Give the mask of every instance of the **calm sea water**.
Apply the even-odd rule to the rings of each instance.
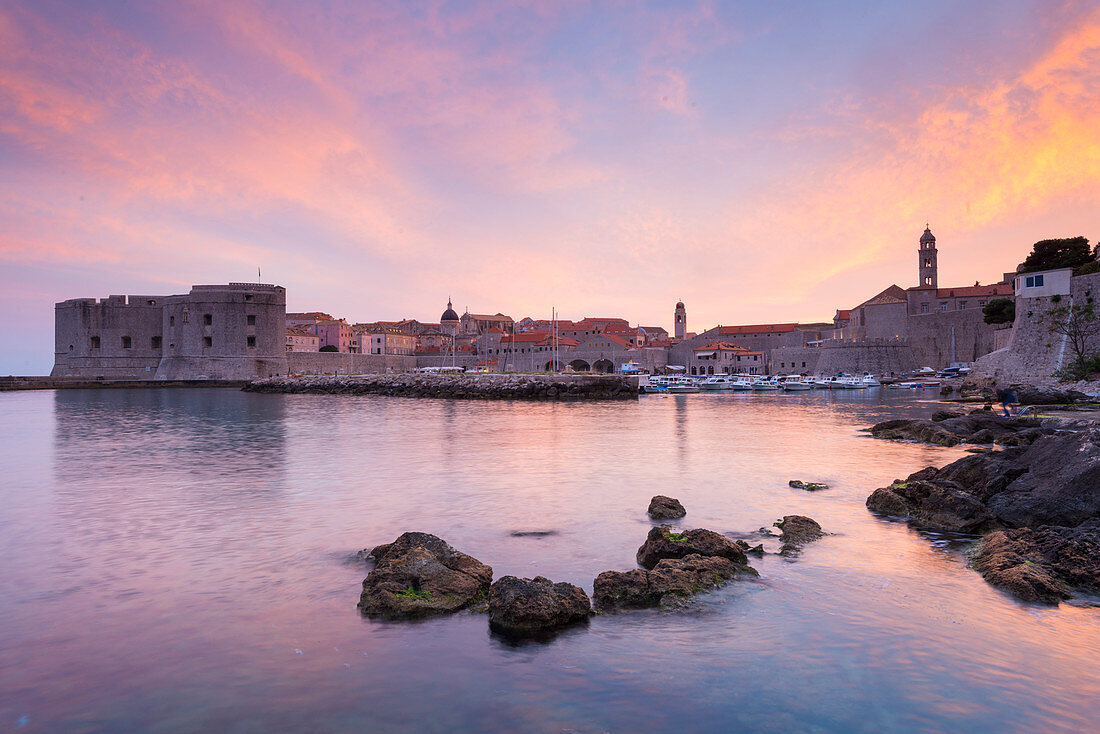
[[[254,395],[226,389],[13,392],[0,395],[0,477],[0,730],[88,732],[261,731],[583,731],[1094,731],[1100,728],[1100,608],[1065,605],[1053,609],[1020,603],[989,587],[966,565],[965,544],[875,519],[863,506],[868,492],[921,467],[955,460],[959,450],[871,440],[857,429],[888,417],[928,415],[933,397],[880,391],[838,394],[645,396],[635,403],[595,404],[483,403],[365,397]],[[357,551],[414,529],[435,533],[504,574],[540,575],[590,588],[599,571],[629,569],[650,526],[644,509],[656,493],[678,496],[689,510],[682,525],[734,533],[755,530],[786,514],[810,514],[831,533],[792,562],[773,555],[752,561],[763,577],[706,595],[689,611],[644,611],[599,617],[546,643],[514,646],[490,634],[485,616],[468,613],[414,624],[364,620],[355,607],[367,566],[349,559]],[[811,494],[787,488],[792,477],[829,482],[831,490]],[[553,530],[550,537],[511,537],[522,530]]]

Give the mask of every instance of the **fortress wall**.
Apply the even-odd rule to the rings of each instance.
[[[984,323],[984,315],[981,309],[974,308],[964,310],[912,315],[908,317],[908,339],[915,359],[920,367],[942,368],[956,362],[971,363],[994,350],[994,326]]]
[[[817,368],[823,349],[816,347],[781,347],[768,351],[767,356],[767,371],[771,374],[805,374],[812,375],[817,373]]]
[[[161,313],[164,296],[132,296],[116,295],[97,301],[93,299],[74,299],[55,304],[55,362],[51,377],[100,377],[118,379],[150,379],[161,359]]]
[[[844,373],[858,375],[869,372],[878,376],[895,376],[914,371],[918,365],[911,348],[904,340],[892,340],[873,340],[854,342],[825,342],[820,349],[820,357],[817,363],[816,374],[833,375]]]

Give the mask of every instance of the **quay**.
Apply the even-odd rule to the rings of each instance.
[[[275,393],[347,394],[354,395],[371,394],[401,397],[423,397],[453,399],[513,399],[566,401],[619,400],[638,399],[637,378],[609,375],[509,374],[486,373],[462,374],[417,374],[382,374],[273,377],[250,381],[243,389],[248,392]]]

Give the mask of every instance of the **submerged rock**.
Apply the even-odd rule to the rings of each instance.
[[[647,569],[653,569],[660,560],[668,558],[683,558],[692,554],[723,557],[742,565],[747,564],[747,558],[741,548],[732,540],[718,533],[704,529],[687,530],[681,533],[674,532],[669,526],[664,525],[651,529],[643,545],[637,550],[637,563]]]
[[[789,487],[799,489],[810,491],[815,491],[827,489],[829,488],[826,483],[816,482],[808,482],[800,480],[790,480],[788,483]]]
[[[897,440],[909,440],[945,446],[954,446],[961,443],[982,444],[1007,442],[1011,445],[1021,445],[1030,444],[1042,436],[1055,433],[1054,429],[1042,427],[1040,418],[1008,418],[990,411],[980,410],[965,415],[957,414],[946,414],[942,411],[934,414],[932,420],[918,420],[902,419],[881,422],[871,427],[870,433],[877,438]]]
[[[691,554],[683,558],[662,560],[651,570],[637,569],[625,572],[607,571],[600,574],[593,583],[595,607],[604,610],[631,608],[643,608],[676,604],[696,594],[716,587],[738,576],[758,576],[757,572],[747,565],[736,563],[724,557]]]
[[[489,593],[490,627],[497,632],[512,636],[528,636],[543,633],[586,620],[591,611],[591,605],[588,597],[580,587],[564,582],[555,583],[541,576],[531,579],[505,576],[492,584]]]
[[[660,495],[657,495],[652,498],[647,511],[651,518],[660,520],[680,518],[686,516],[686,510],[678,499]]]
[[[1053,526],[1011,529],[993,532],[981,540],[972,557],[972,565],[991,584],[1005,589],[1023,600],[1054,603],[1069,597],[1072,589],[1081,589],[1095,593],[1100,592],[1100,519],[1094,519],[1076,528]]]
[[[485,597],[492,581],[492,569],[471,556],[461,553],[435,535],[418,532],[405,532],[392,543],[377,546],[370,553],[377,565],[366,577],[358,607],[364,614],[389,618],[411,618],[458,611]]]

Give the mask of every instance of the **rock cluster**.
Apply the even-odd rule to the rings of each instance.
[[[647,511],[650,517],[659,520],[680,518],[686,516],[686,510],[678,499],[673,498],[661,495],[657,495],[652,498]]]
[[[1044,434],[1030,445],[968,456],[939,469],[929,467],[870,494],[866,506],[876,513],[905,519],[922,528],[990,534],[980,543],[973,565],[990,581],[1026,599],[1051,602],[1064,597],[1070,587],[1100,590],[1100,553],[1096,552],[1100,526],[1100,429],[1093,427],[1073,433]]]
[[[965,415],[943,411],[934,414],[931,420],[918,420],[904,419],[885,421],[871,427],[870,432],[875,438],[909,440],[945,446],[954,446],[960,444],[997,444],[1009,446],[1029,445],[1042,436],[1053,434],[1056,430],[1051,427],[1043,427],[1041,419],[1029,417],[1016,417],[1010,418],[985,410],[977,410]]]
[[[276,377],[251,381],[243,389],[250,392],[269,393],[376,394],[399,397],[428,397],[452,399],[605,400],[636,399],[638,394],[627,379],[616,375],[577,375],[461,374],[418,374]]]
[[[677,605],[692,595],[718,586],[725,581],[740,576],[758,576],[757,572],[746,564],[735,562],[723,557],[692,554],[676,559],[669,558],[660,560],[652,570],[638,569],[623,572],[613,571],[602,572],[595,580],[593,587],[596,606],[603,610]]]
[[[744,550],[732,540],[716,532],[705,529],[694,529],[678,533],[665,524],[651,529],[645,541],[638,550],[636,555],[638,564],[646,569],[654,569],[661,559],[676,559],[695,554],[706,557],[721,557],[742,565],[748,563]]]

